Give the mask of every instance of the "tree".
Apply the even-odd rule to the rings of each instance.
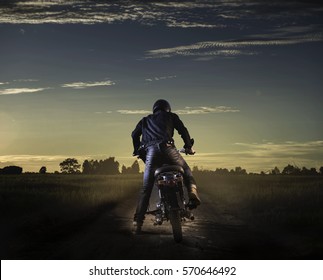
[[[284,168],[282,172],[283,175],[299,175],[301,172],[301,170],[297,167],[292,166],[292,165],[289,164],[285,167]]]
[[[138,174],[140,172],[140,168],[139,165],[138,160],[135,160],[131,167],[132,173],[134,174]]]
[[[216,174],[223,175],[228,175],[229,174],[229,170],[226,168],[215,168],[217,169],[213,172]]]
[[[24,169],[18,166],[7,166],[2,169],[0,169],[0,174],[17,175],[21,174],[23,170]]]
[[[121,172],[123,174],[127,174],[128,172],[128,168],[124,165],[122,165]]]
[[[112,175],[119,174],[119,165],[120,165],[118,161],[117,160],[116,162],[114,157],[110,157],[104,160],[85,160],[82,165],[83,174],[93,174]]]
[[[68,158],[59,164],[62,173],[66,173],[71,174],[80,173],[80,169],[81,165],[78,163],[77,159],[73,158]]]
[[[92,169],[92,164],[87,160],[85,160],[82,165],[83,174],[91,174],[93,170]]]
[[[246,175],[247,174],[246,170],[241,168],[242,167],[236,167],[234,172],[236,173],[234,174],[242,175]]]
[[[132,166],[131,167],[127,167],[124,165],[122,165],[122,169],[121,170],[122,174],[138,174],[140,171],[139,164],[137,160],[132,164]]]
[[[317,173],[316,168],[310,168],[310,175],[318,175],[318,171]]]
[[[44,166],[42,166],[39,171],[40,174],[46,174],[47,170],[48,169]]]
[[[200,171],[198,167],[199,166],[193,166],[192,172],[195,173],[199,172]]]
[[[277,166],[275,168],[271,170],[271,174],[274,175],[279,175],[280,173],[280,171]]]
[[[319,169],[320,176],[321,175],[323,175],[323,167],[322,165]]]
[[[119,167],[120,165],[118,161],[115,161],[115,157],[109,157],[109,158],[102,161],[100,161],[100,174],[111,175],[119,174]]]

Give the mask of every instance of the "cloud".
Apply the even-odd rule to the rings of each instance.
[[[152,111],[142,110],[117,110],[118,113],[125,114],[150,114],[151,112]]]
[[[15,79],[10,82],[0,82],[0,86],[1,85],[11,84],[12,82],[25,83],[33,82],[37,82],[40,80],[36,79]]]
[[[93,112],[96,114],[111,114],[112,112],[113,111],[108,111],[104,112],[100,111]]]
[[[246,153],[250,156],[263,158],[266,157],[298,157],[307,155],[311,154],[312,156],[316,153],[319,155],[323,156],[323,141],[313,141],[303,142],[285,141],[287,142],[279,143],[268,142],[260,143],[235,143],[236,146],[240,146],[246,148]]]
[[[110,86],[115,85],[115,82],[109,80],[109,81],[91,82],[79,82],[69,83],[61,85],[62,87],[67,88],[82,89],[91,87],[106,86]]]
[[[17,79],[12,81],[16,82],[37,82],[40,80],[36,79]]]
[[[27,93],[31,93],[43,91],[50,88],[7,88],[9,89],[0,90],[0,95],[5,95],[16,94]]]
[[[223,24],[217,24],[201,23],[189,21],[180,21],[175,19],[171,19],[165,24],[169,27],[184,28],[224,28],[227,26]]]
[[[314,167],[318,170],[323,164],[323,141],[319,140],[318,141],[298,142],[292,141],[288,141],[280,143],[269,142],[257,143],[236,143],[233,145],[234,151],[229,150],[221,152],[199,153],[198,143],[196,143],[196,154],[192,157],[187,157],[187,160],[190,165],[195,165],[207,169],[213,170],[217,168],[224,168],[233,169],[238,166],[246,168],[248,172],[253,172],[268,171],[272,169],[276,166],[282,171],[283,168],[289,164],[300,167],[304,166],[308,168]]]
[[[233,113],[240,112],[240,110],[225,106],[210,107],[202,106],[200,107],[185,107],[185,109],[179,110],[174,111],[174,113],[179,114],[187,114],[194,115],[201,114],[220,113]],[[151,114],[151,111],[145,110],[129,110],[126,109],[122,110],[117,110],[118,113],[125,114]]]
[[[251,38],[238,40],[218,41],[205,41],[187,45],[183,45],[175,47],[150,50],[146,52],[146,58],[166,58],[176,56],[226,56],[249,55],[253,55],[258,53],[254,51],[244,51],[239,49],[254,47],[279,46],[291,45],[308,43],[317,42],[323,42],[323,33],[315,33],[310,35],[298,36],[293,36],[282,38],[273,38],[267,39],[271,35],[266,35],[267,38]]]
[[[132,0],[118,1],[87,1],[83,0],[31,1],[16,1],[12,0],[0,7],[0,23],[21,24],[41,24],[45,23],[66,24],[81,24],[116,23],[131,21],[146,25],[158,25],[163,24],[170,28],[205,28],[209,29],[229,27],[241,28],[248,26],[258,20],[273,25],[274,21],[295,22],[306,17],[311,17],[320,16],[322,11],[319,4],[296,1],[271,1],[270,4],[265,1],[259,0],[248,0],[216,1],[212,0],[194,1],[139,1],[135,4]]]
[[[174,75],[172,76],[164,76],[160,77],[148,78],[144,80],[150,82],[164,80],[169,79],[173,79],[177,77],[178,76]]]
[[[42,1],[19,1],[15,4],[18,6],[33,6],[31,7],[38,6],[43,6],[47,7],[48,6],[52,6],[59,5],[65,1],[58,0],[54,1],[53,1],[40,0]],[[73,1],[76,2],[81,2],[79,1]]]
[[[210,107],[203,106],[199,107],[185,107],[185,109],[173,111],[178,114],[185,114],[194,115],[201,114],[220,113],[233,113],[240,112],[240,110],[231,108],[231,107],[224,106]]]

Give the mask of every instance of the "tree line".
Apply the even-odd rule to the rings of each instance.
[[[284,167],[281,172],[280,170],[277,166],[270,170],[266,171],[262,171],[259,173],[249,173],[244,169],[240,167],[236,167],[233,169],[221,168],[217,168],[214,170],[202,170],[200,169],[196,166],[193,167],[193,173],[203,172],[212,173],[220,175],[254,175],[258,174],[265,175],[279,175],[310,176],[323,175],[323,166],[321,166],[317,171],[317,169],[313,167],[313,168],[302,167],[302,168],[288,164],[288,165]]]
[[[84,160],[82,165],[78,163],[77,159],[73,158],[68,158],[59,164],[61,173],[66,174],[81,174],[79,173],[85,174],[108,175],[116,175],[121,173],[124,174],[139,174],[140,172],[139,164],[136,159],[133,164],[129,167],[122,165],[121,172],[120,171],[120,163],[114,159],[116,157],[110,157],[103,160]]]
[[[139,174],[140,170],[138,160],[135,160],[129,168],[122,164],[120,171],[120,164],[114,157],[110,157],[102,160],[84,160],[81,165],[76,158],[67,158],[59,164],[60,172],[56,171],[55,173],[70,174],[108,175],[127,174]],[[221,175],[271,175],[283,175],[306,176],[312,176],[323,175],[323,165],[318,170],[315,168],[299,167],[289,164],[281,170],[277,167],[267,171],[262,171],[259,173],[249,173],[241,167],[236,167],[233,169],[221,168],[217,168],[214,170],[209,170],[201,169],[195,165],[193,168],[193,173],[211,173]],[[20,174],[23,172],[23,168],[18,166],[7,166],[1,169],[0,170],[0,174]],[[44,166],[42,166],[39,171],[40,174],[46,174],[48,169]]]

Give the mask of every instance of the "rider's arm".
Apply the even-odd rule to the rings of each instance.
[[[137,155],[139,147],[140,147],[140,137],[142,134],[142,121],[143,120],[139,121],[137,125],[133,131],[131,135],[132,136],[134,151],[133,155]]]
[[[177,114],[173,113],[173,118],[174,128],[177,130],[184,142],[185,143],[184,148],[186,148],[190,149],[192,146],[190,135],[187,129],[184,125],[182,121],[180,119]]]

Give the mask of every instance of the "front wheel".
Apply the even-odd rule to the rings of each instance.
[[[175,242],[181,242],[183,237],[182,234],[182,230],[180,212],[177,210],[171,210],[169,214],[170,224],[171,222],[173,234]]]

